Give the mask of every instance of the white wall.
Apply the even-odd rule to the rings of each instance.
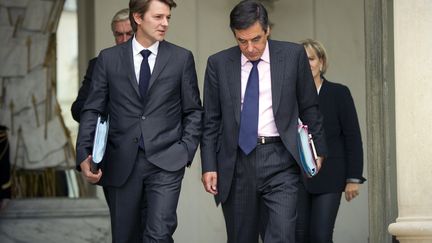
[[[274,8],[269,8],[270,20],[275,24],[272,33],[272,39],[285,40],[297,42],[305,38],[315,38],[321,41],[326,47],[329,55],[330,66],[326,76],[329,80],[345,84],[350,88],[356,105],[363,137],[364,150],[366,155],[366,143],[365,66],[364,43],[364,10],[363,1],[351,0],[329,0],[325,1],[307,0],[275,1]],[[202,87],[207,56],[235,44],[229,27],[229,11],[238,2],[230,0],[184,0],[177,1],[178,7],[173,10],[167,40],[189,49],[194,53],[200,87]],[[186,242],[195,243],[220,243],[226,240],[224,224],[220,208],[216,208],[213,200],[203,189],[200,181],[201,171],[198,152],[196,158],[191,168],[187,170],[184,181],[178,210],[179,220],[179,225],[175,235],[175,240],[181,243]],[[367,184],[362,186],[360,196],[351,203],[342,202],[335,230],[334,243],[346,242],[357,243],[367,242],[368,234]],[[128,0],[95,0],[95,55],[102,49],[113,45],[114,41],[110,29],[111,16],[118,10],[128,6]],[[365,160],[364,170],[366,175],[367,164]]]
[[[77,15],[75,11],[63,11],[59,21],[57,33],[56,38],[57,36],[57,83],[56,87],[57,97],[61,110],[61,114],[66,125],[69,130],[73,145],[75,144],[78,127],[78,123],[73,120],[70,110],[71,105],[77,95],[80,83],[77,82],[78,76],[78,68],[77,64],[78,52],[78,44]]]
[[[423,0],[407,1],[396,0],[394,4],[394,27],[395,95],[397,170],[398,217],[395,222],[389,226],[389,232],[396,236],[400,243],[425,243],[432,242],[432,213],[431,209],[432,201],[432,194],[428,192],[432,180],[430,175],[432,171],[430,160],[432,141],[430,137],[430,127],[432,123],[431,91],[432,85],[430,81],[432,60],[430,56],[432,49],[432,35],[429,29],[432,24],[432,2]]]

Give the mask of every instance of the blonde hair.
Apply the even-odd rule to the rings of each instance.
[[[320,71],[322,76],[323,75],[326,73],[328,66],[328,60],[326,51],[324,47],[319,41],[311,39],[305,39],[300,42],[304,47],[305,49],[310,48],[316,52],[318,58],[322,60],[323,66],[322,64],[322,68]]]

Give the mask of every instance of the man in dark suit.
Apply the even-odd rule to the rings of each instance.
[[[230,25],[238,45],[209,57],[205,76],[204,93],[204,121],[201,151],[203,175],[202,180],[206,191],[214,195],[217,203],[222,203],[229,243],[251,243],[258,242],[258,232],[262,226],[262,238],[265,243],[281,242],[286,243],[294,242],[294,235],[296,216],[297,189],[300,176],[299,157],[296,138],[298,117],[309,126],[309,130],[313,135],[319,157],[317,161],[319,167],[326,152],[322,126],[322,118],[318,109],[318,100],[306,54],[304,48],[299,44],[269,40],[270,28],[266,9],[258,1],[241,1],[230,13]]]
[[[191,52],[164,40],[171,15],[171,8],[177,6],[173,0],[131,0],[129,4],[131,24],[135,32],[135,36],[125,43],[100,51],[94,71],[89,96],[81,113],[81,120],[77,143],[77,163],[87,181],[101,184],[106,188],[110,210],[113,242],[173,242],[172,236],[177,226],[176,210],[185,166],[191,163],[197,148],[201,132],[202,109],[197,82],[194,60]],[[110,123],[107,148],[102,167],[95,175],[89,171],[94,131],[97,117],[106,107],[110,118]]]
[[[111,30],[112,30],[116,45],[122,44],[130,39],[133,35],[133,31],[130,23],[129,16],[129,9],[125,8],[117,12],[113,17],[111,23]],[[88,96],[92,79],[91,79],[94,67],[95,63],[96,65],[97,58],[92,58],[89,62],[87,70],[83,80],[81,88],[79,90],[78,95],[76,99],[71,106],[71,110],[72,116],[75,121],[80,122],[80,113],[86,100]]]

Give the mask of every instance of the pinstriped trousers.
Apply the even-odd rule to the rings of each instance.
[[[258,243],[259,230],[264,243],[295,243],[296,206],[298,185],[300,176],[300,169],[292,156],[286,149],[281,142],[268,144],[259,145],[247,157],[239,148],[234,175],[228,199],[222,205],[226,226],[228,238],[228,243]]]

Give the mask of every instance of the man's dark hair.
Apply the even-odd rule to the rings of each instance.
[[[243,0],[235,6],[232,10],[230,14],[230,27],[232,31],[237,30],[243,30],[248,28],[254,24],[258,21],[265,33],[267,32],[269,25],[267,10],[265,8],[260,2],[253,0]]]
[[[129,5],[129,15],[130,23],[134,32],[138,31],[137,30],[137,24],[134,19],[133,16],[134,13],[139,13],[142,18],[147,11],[152,1],[158,1],[163,3],[169,6],[170,9],[174,8],[178,5],[173,1],[175,0],[130,0]]]

